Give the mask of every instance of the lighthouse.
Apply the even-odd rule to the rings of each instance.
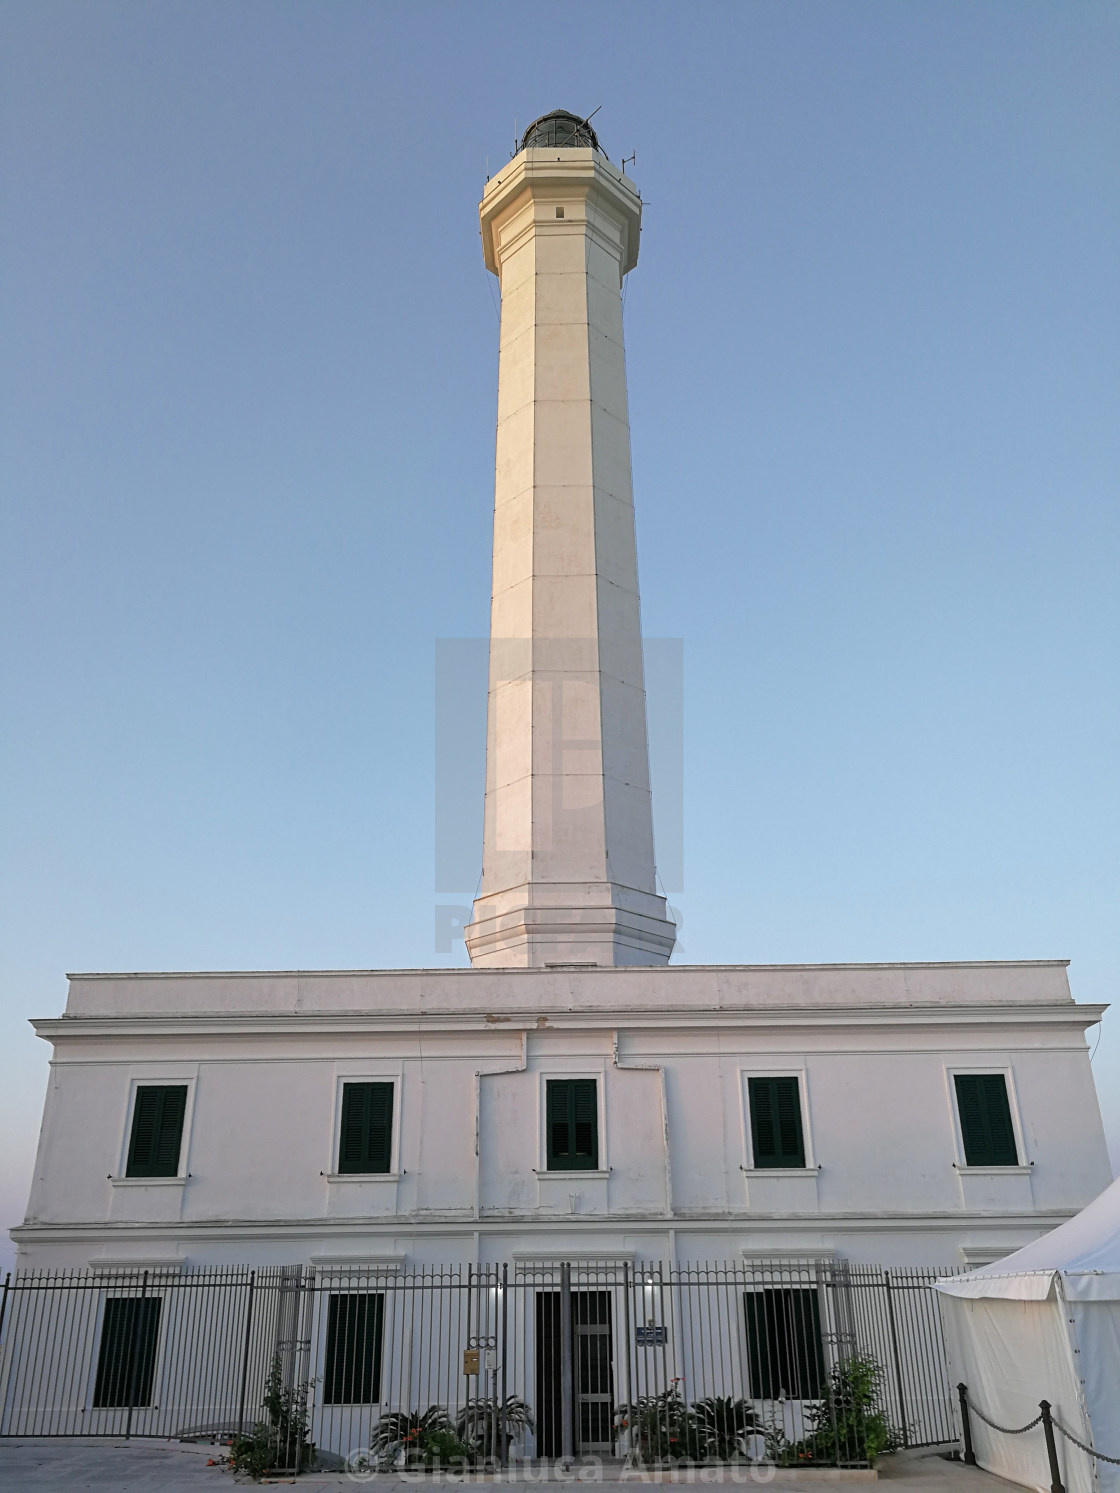
[[[1105,1008],[1073,1001],[1064,960],[710,965],[668,962],[676,931],[656,890],[620,291],[637,258],[642,206],[636,187],[605,158],[586,119],[555,113],[536,121],[481,202],[482,251],[501,288],[484,872],[467,937],[473,967],[72,973],[65,1012],[33,1023],[53,1052],[41,1137],[4,1320],[0,1434],[174,1434],[184,1426],[244,1426],[279,1364],[318,1451],[367,1463],[376,1430],[436,1399],[469,1429],[488,1404],[531,1406],[490,1444],[518,1439],[526,1457],[620,1452],[616,1405],[670,1383],[777,1414],[823,1389],[835,1345],[886,1358],[890,1381],[919,1386],[897,1414],[923,1445],[949,1435],[953,1405],[935,1343],[932,1280],[948,1266],[993,1262],[1073,1215],[1112,1180],[1086,1036]],[[884,1349],[891,1268],[904,1267],[913,1309]],[[849,1296],[857,1274],[879,1306],[861,1314]]]
[[[621,298],[622,279],[637,263],[642,207],[636,184],[607,159],[589,122],[556,110],[531,124],[511,162],[487,184],[479,210],[484,261],[500,281],[501,297],[483,871],[465,941],[474,966],[520,968],[665,964],[672,950],[676,931],[656,884]]]

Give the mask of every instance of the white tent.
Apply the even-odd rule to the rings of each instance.
[[[952,1383],[965,1382],[971,1402],[1003,1427],[1019,1427],[1038,1416],[1040,1400],[1050,1400],[1054,1417],[1080,1440],[1113,1457],[1120,1457],[1120,1178],[1074,1218],[1005,1259],[962,1276],[938,1281]],[[970,1420],[978,1464],[1008,1479],[1049,1493],[1050,1477],[1042,1427],[1016,1437],[994,1432],[975,1413]],[[1063,1483],[1069,1493],[1120,1493],[1120,1468],[1088,1456],[1055,1432]]]

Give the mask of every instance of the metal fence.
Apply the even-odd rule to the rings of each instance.
[[[677,1266],[554,1262],[426,1269],[284,1267],[23,1274],[6,1280],[0,1302],[0,1435],[227,1436],[259,1427],[274,1442],[274,1466],[331,1465],[370,1453],[385,1466],[465,1456],[478,1463],[578,1455],[627,1456],[645,1463],[740,1458],[857,1464],[868,1459],[868,1415],[877,1411],[905,1446],[946,1442],[957,1434],[933,1281],[950,1269],[885,1269],[828,1260]],[[881,1368],[876,1383],[866,1383],[868,1359]]]

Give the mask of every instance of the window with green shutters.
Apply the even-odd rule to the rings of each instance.
[[[384,1310],[383,1294],[340,1293],[329,1296],[323,1387],[324,1404],[372,1404],[380,1400],[381,1386],[382,1333]]]
[[[1010,1110],[1005,1074],[955,1074],[955,1085],[966,1166],[1014,1166],[1018,1164],[1018,1156]]]
[[[161,1300],[151,1297],[108,1297],[105,1302],[93,1399],[94,1408],[148,1407],[151,1403],[161,1308]]]
[[[753,1160],[755,1168],[802,1168],[806,1165],[798,1078],[794,1076],[750,1077],[748,1083]]]
[[[597,1087],[595,1079],[547,1079],[546,1096],[547,1170],[597,1170],[599,1166],[597,1122]]]
[[[157,1086],[142,1085],[137,1087],[126,1170],[127,1177],[174,1177],[178,1174],[187,1091],[187,1085]]]
[[[348,1082],[343,1085],[341,1126],[338,1166],[339,1174],[370,1173],[386,1173],[390,1172],[393,1113],[393,1082]]]

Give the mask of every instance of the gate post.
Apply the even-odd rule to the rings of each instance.
[[[139,1352],[144,1316],[143,1304],[145,1300],[149,1275],[149,1270],[144,1270],[143,1275],[140,1301],[141,1305],[136,1315],[134,1331],[131,1335],[132,1358],[130,1379],[129,1398],[125,1435],[125,1440],[129,1440],[137,1389],[137,1374],[139,1363]]]
[[[890,1269],[885,1267],[884,1274],[890,1333],[895,1364],[896,1386],[899,1404],[899,1415],[904,1449],[909,1447],[909,1435],[907,1427],[902,1368],[892,1291]]]
[[[1045,1399],[1039,1402],[1051,1480],[1051,1493],[1066,1493],[1061,1480],[1057,1456],[1050,1402]]]
[[[624,1316],[623,1358],[626,1374],[625,1396],[623,1403],[626,1407],[625,1419],[627,1426],[627,1449],[629,1454],[633,1445],[633,1439],[629,1432],[629,1424],[632,1414],[631,1407],[634,1399],[632,1362],[631,1357],[633,1338],[631,1319],[631,1286],[629,1262],[623,1262],[623,1294]]]
[[[561,1376],[561,1440],[562,1460],[570,1463],[574,1457],[574,1397],[573,1374],[573,1335],[570,1262],[561,1262],[560,1300]]]
[[[508,1464],[507,1426],[507,1411],[508,1385],[506,1365],[507,1361],[508,1279],[508,1261],[502,1264],[500,1289],[501,1337],[500,1336],[501,1354],[500,1364],[501,1374],[499,1420],[500,1454],[500,1465],[504,1466]]]
[[[248,1289],[247,1312],[240,1387],[238,1425],[239,1436],[244,1434],[245,1405],[253,1312],[256,1269],[251,1272]]]
[[[297,1477],[303,1469],[304,1429],[310,1434],[314,1408],[311,1392],[310,1358],[315,1315],[319,1300],[319,1287],[316,1269],[313,1265],[301,1270],[296,1318],[296,1339],[293,1365],[292,1404],[297,1409],[295,1430],[296,1436],[295,1470]]]
[[[962,1432],[964,1447],[964,1462],[968,1465],[976,1465],[976,1459],[973,1448],[971,1432],[970,1417],[967,1395],[967,1386],[961,1381],[957,1386],[961,1414]]]

